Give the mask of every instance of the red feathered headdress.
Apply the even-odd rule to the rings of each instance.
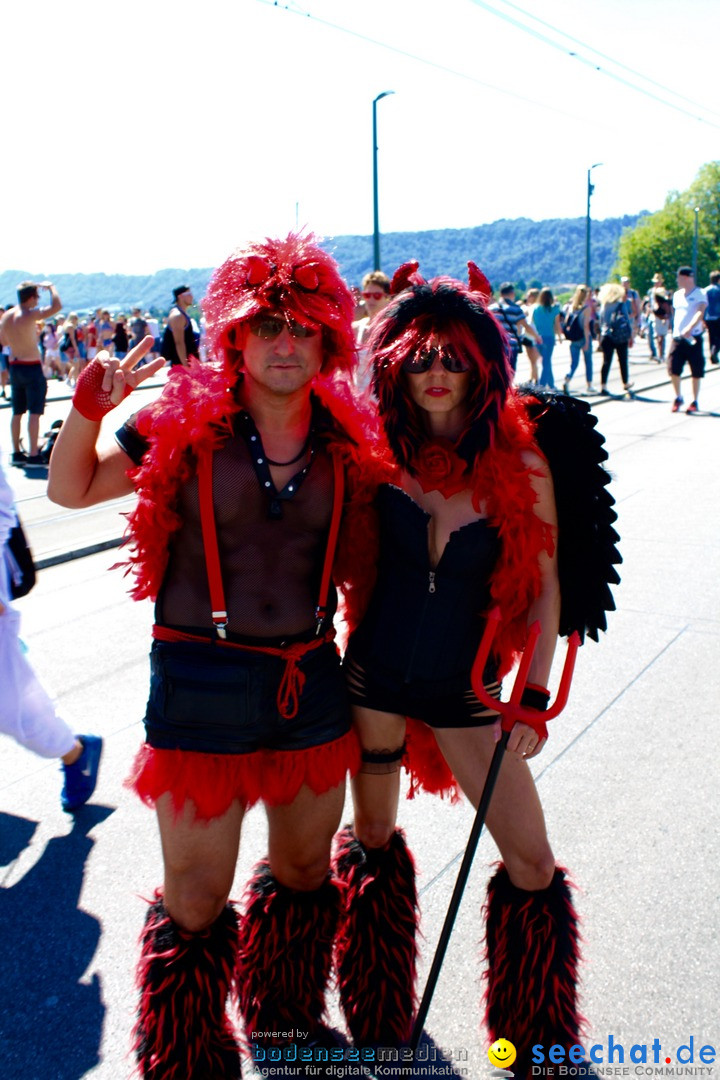
[[[334,259],[319,247],[312,235],[289,234],[286,239],[267,239],[236,250],[213,274],[202,306],[207,321],[207,339],[211,355],[227,361],[226,349],[233,346],[230,331],[261,311],[285,311],[300,323],[322,328],[325,347],[324,374],[337,370],[351,371],[355,362],[355,344],[351,326],[354,313],[354,301]]]

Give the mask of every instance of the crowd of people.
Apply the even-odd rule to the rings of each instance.
[[[491,1040],[512,1034],[521,1076],[530,1075],[532,1044],[576,1046],[582,1024],[577,995],[579,940],[571,887],[550,846],[539,796],[528,764],[547,744],[548,681],[558,634],[598,635],[612,602],[607,586],[617,581],[612,504],[584,404],[566,400],[556,417],[577,410],[555,453],[546,420],[553,398],[516,391],[517,358],[528,353],[534,389],[554,389],[553,353],[558,340],[571,341],[566,393],[583,356],[587,391],[593,392],[593,349],[602,347],[601,393],[615,354],[628,391],[627,351],[642,328],[643,304],[627,282],[577,290],[563,312],[549,288],[531,291],[518,303],[512,282],[502,283],[497,300],[484,274],[471,262],[467,281],[423,277],[417,263],[366,276],[354,297],[333,259],[309,237],[293,235],[240,248],[215,271],[203,303],[203,350],[212,363],[193,363],[201,344],[190,288],[178,285],[163,334],[135,311],[131,320],[65,318],[61,331],[77,359],[73,403],[51,455],[48,495],[63,507],[82,508],[136,492],[127,540],[135,597],[155,600],[145,733],[128,784],[157,815],[164,878],[147,910],[137,971],[139,1000],[133,1043],[140,1073],[151,1080],[240,1078],[240,1048],[227,1003],[232,996],[255,1056],[272,1049],[318,1076],[340,1044],[326,1022],[326,994],[334,970],[348,1034],[358,1049],[407,1046],[416,1006],[418,908],[413,857],[399,822],[400,767],[410,771],[413,788],[460,788],[477,807],[500,734],[498,710],[502,680],[521,656],[531,624],[539,630],[487,818],[503,861],[489,882],[486,909],[486,1017]],[[0,323],[0,337],[11,348],[14,440],[24,411],[36,409],[47,372],[48,328],[61,308],[53,284],[25,282]],[[673,381],[689,362],[697,401],[703,332],[712,304],[681,266],[671,313],[661,316],[662,282],[654,282],[650,306],[655,346],[665,317]],[[268,853],[252,874],[242,910],[229,900],[246,810],[262,802],[268,821]],[[97,450],[102,425],[115,407],[168,363],[175,368],[161,394],[118,427],[113,448]],[[593,544],[557,543],[564,529],[576,528],[585,489]],[[491,609],[499,612],[496,636],[476,672]],[[353,823],[340,830],[348,777],[353,801]],[[555,498],[567,480],[568,459],[578,499]],[[348,631],[342,654],[336,642],[336,614]],[[90,740],[81,737],[67,752],[83,755]],[[37,320],[44,322],[44,356],[37,338]]]
[[[654,274],[651,287],[642,299],[626,277],[593,289],[584,284],[577,286],[570,300],[562,308],[549,288],[527,290],[521,302],[516,300],[514,284],[507,282],[500,285],[498,301],[491,307],[510,337],[514,369],[520,352],[525,351],[530,367],[530,385],[540,389],[556,390],[552,361],[555,345],[570,341],[570,366],[562,381],[562,391],[568,395],[582,356],[584,364],[586,395],[608,395],[608,382],[613,356],[617,358],[624,390],[629,393],[634,385],[629,376],[628,354],[636,339],[643,338],[648,342],[650,357],[660,363],[667,362],[675,390],[674,411],[684,404],[678,388],[685,361],[689,364],[694,382],[693,396],[687,411],[697,412],[699,384],[705,369],[701,335],[708,330],[711,364],[717,364],[720,347],[720,272],[712,271],[708,285],[703,291],[696,286],[692,268],[683,266],[678,273],[677,290],[667,291],[662,273]],[[599,389],[593,383],[593,352],[602,353]]]
[[[502,282],[491,309],[508,335],[513,370],[517,369],[518,356],[524,352],[529,366],[528,386],[543,390],[557,390],[552,360],[556,346],[570,342],[570,367],[562,379],[562,392],[569,394],[582,356],[586,395],[608,394],[607,382],[613,355],[617,356],[624,390],[633,389],[628,367],[628,351],[639,337],[647,341],[650,357],[661,365],[669,361],[673,339],[674,291],[666,288],[663,275],[657,271],[647,292],[642,298],[627,277],[593,288],[580,284],[562,306],[549,287],[527,289],[519,299],[513,282]],[[148,334],[154,343],[145,363],[163,354],[169,364],[186,363],[190,355],[206,360],[205,321],[186,313],[195,304],[190,288],[184,285],[173,290],[173,305],[166,316],[155,316],[136,306],[128,314],[98,307],[93,314],[80,318],[76,312],[37,318],[36,323],[42,370],[46,379],[64,380],[73,389],[84,366],[102,350],[122,360]],[[390,279],[381,270],[366,274],[360,287],[351,288],[355,304],[354,323],[358,362],[356,382],[365,391],[370,383],[366,344],[374,319],[390,301]],[[711,363],[718,364],[720,344],[720,271],[713,271],[701,301],[708,307],[700,328],[708,332]],[[11,347],[0,344],[0,397],[9,397]],[[599,388],[594,385],[594,351],[602,354]],[[0,307],[0,319],[12,306]],[[693,356],[695,372],[701,368]],[[695,392],[690,406],[698,404]],[[683,404],[677,392],[674,402]]]

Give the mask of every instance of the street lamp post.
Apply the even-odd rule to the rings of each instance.
[[[377,102],[383,98],[394,93],[394,91],[384,91],[374,98],[372,103],[373,151],[373,203],[374,217],[373,246],[374,270],[380,270],[380,246],[379,221],[378,174],[377,116]]]
[[[591,228],[590,205],[592,195],[594,191],[594,186],[591,182],[591,173],[594,168],[599,167],[604,163],[595,163],[587,171],[587,199],[586,222],[586,242],[585,265],[585,284],[591,288],[590,274],[591,270],[590,248]]]
[[[693,243],[692,266],[694,279],[697,283],[698,261],[698,227],[700,207],[694,207],[694,224]]]

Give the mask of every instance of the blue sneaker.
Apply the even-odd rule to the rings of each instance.
[[[62,764],[65,777],[61,797],[61,803],[64,810],[71,813],[85,804],[94,792],[96,786],[103,742],[102,737],[91,735],[78,736],[79,741],[83,744],[83,751],[77,761],[70,765]]]

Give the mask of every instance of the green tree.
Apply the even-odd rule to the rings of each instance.
[[[619,243],[616,273],[628,276],[642,295],[650,288],[652,277],[655,272],[662,272],[668,289],[673,289],[678,266],[692,263],[695,222],[695,208],[698,207],[698,283],[703,284],[707,282],[710,271],[720,266],[720,160],[703,165],[686,192],[670,192],[662,210],[642,219],[635,227],[624,230]]]

